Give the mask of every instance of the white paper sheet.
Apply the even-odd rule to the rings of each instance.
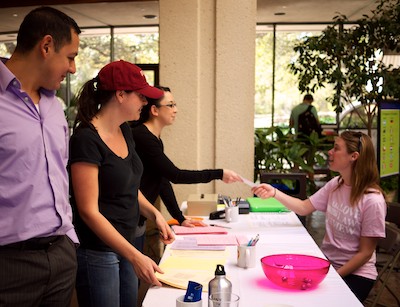
[[[257,186],[257,184],[241,176],[240,176],[243,181],[243,183],[244,183],[252,188]]]

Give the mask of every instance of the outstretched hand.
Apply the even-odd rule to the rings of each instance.
[[[242,182],[242,180],[240,176],[235,172],[231,170],[227,169],[224,169],[223,171],[223,175],[222,179],[224,183],[231,183],[238,182]]]
[[[275,187],[272,186],[268,184],[263,183],[256,186],[251,189],[252,193],[256,195],[261,198],[267,198],[274,197],[276,192]]]

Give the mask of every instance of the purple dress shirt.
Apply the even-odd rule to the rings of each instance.
[[[21,91],[20,83],[5,65],[2,60],[0,64],[0,246],[29,239],[35,237],[42,237],[67,234],[72,241],[79,243],[72,222],[72,211],[69,202],[69,188],[67,171],[68,145],[69,132],[62,108],[53,91],[40,90],[39,111],[26,93]]]

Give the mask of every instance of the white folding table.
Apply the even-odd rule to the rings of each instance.
[[[228,246],[229,255],[225,267],[227,274],[233,285],[233,292],[240,295],[240,307],[262,307],[275,306],[308,307],[334,307],[343,306],[354,307],[363,306],[353,294],[332,266],[327,276],[316,288],[304,290],[291,290],[282,288],[275,285],[266,278],[259,262],[255,268],[245,269],[237,267],[237,248],[233,246]],[[266,255],[282,253],[298,253],[324,257],[322,252],[294,213],[259,213],[241,214],[237,223],[227,223],[223,220],[215,220],[211,221],[205,218],[205,222],[231,227],[228,234],[245,235],[249,238],[254,237],[259,234],[260,238],[257,244],[257,258],[260,259]],[[149,289],[143,302],[143,307],[176,307],[176,297],[184,295],[186,291],[168,286],[164,284],[161,288],[153,287]],[[170,254],[170,246],[167,246],[162,258],[161,262],[168,258]],[[208,307],[207,292],[203,292],[202,298],[204,307]]]

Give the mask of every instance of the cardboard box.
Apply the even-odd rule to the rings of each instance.
[[[207,216],[212,212],[217,210],[218,198],[218,194],[190,194],[187,201],[187,215],[190,216]]]

